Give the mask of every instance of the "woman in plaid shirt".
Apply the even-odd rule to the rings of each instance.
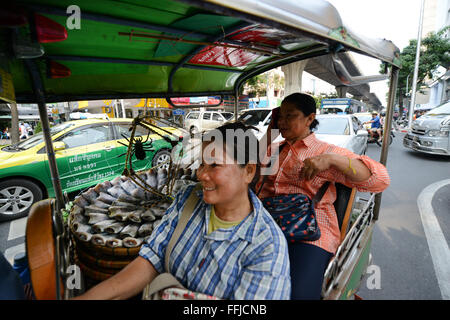
[[[212,136],[220,139],[203,143],[203,159],[197,171],[197,176],[202,186],[197,194],[198,200],[184,231],[173,248],[169,260],[169,270],[164,270],[164,259],[167,245],[175,229],[182,211],[190,194],[195,191],[193,186],[189,186],[180,191],[146,244],[142,246],[139,257],[117,274],[88,291],[80,299],[125,299],[136,295],[160,273],[169,272],[187,289],[226,299],[290,299],[290,281],[289,262],[286,239],[275,222],[249,187],[255,175],[257,154],[250,155],[251,144],[257,144],[257,138],[251,133],[249,140],[224,139],[229,129],[232,134],[240,130],[250,132],[250,128],[240,123],[231,123],[214,130]],[[240,155],[244,155],[244,163],[238,162]]]
[[[280,108],[273,111],[272,121],[267,130],[268,142],[272,141],[271,136],[271,129],[279,128],[281,134],[284,139],[281,143],[270,145],[268,149],[268,155],[273,150],[280,150],[278,161],[278,170],[267,177],[258,196],[262,198],[285,194],[303,193],[312,199],[324,182],[328,181],[340,183],[363,192],[381,192],[389,186],[390,179],[386,169],[383,165],[365,156],[360,156],[340,147],[318,140],[312,130],[319,124],[315,118],[316,106],[314,98],[306,94],[300,93],[295,93],[288,96],[283,100]],[[321,236],[319,240],[311,242],[293,243],[288,243],[291,269],[292,291],[292,299],[320,299],[324,272],[330,259],[334,254],[340,243],[340,233],[336,214],[333,204],[336,199],[336,189],[333,182],[328,188],[322,199],[315,208],[318,224],[321,231]],[[255,188],[259,190],[262,180],[262,176]]]

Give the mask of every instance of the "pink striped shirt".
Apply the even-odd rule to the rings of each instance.
[[[365,192],[372,192],[376,193],[381,192],[389,186],[390,180],[387,170],[383,165],[364,155],[360,156],[346,149],[321,141],[313,133],[302,140],[297,141],[292,145],[284,140],[279,145],[288,144],[281,149],[279,157],[279,168],[276,174],[268,176],[258,197],[263,198],[283,194],[287,194],[300,193],[305,194],[312,198],[325,181],[330,181],[340,183],[352,188],[356,187],[358,191]],[[316,175],[312,180],[306,181],[300,181],[299,175],[304,163],[305,159],[325,153],[334,153],[343,155],[353,159],[359,159],[369,168],[371,175],[366,181],[358,182],[354,182],[350,180],[340,171],[333,167]],[[321,231],[321,236],[319,240],[310,242],[305,242],[316,245],[329,252],[335,253],[340,243],[340,233],[336,213],[333,204],[336,199],[336,188],[332,182],[328,188],[322,199],[315,208],[319,227]],[[256,190],[259,190],[262,180],[262,176],[256,186]],[[278,145],[273,144],[268,150]]]

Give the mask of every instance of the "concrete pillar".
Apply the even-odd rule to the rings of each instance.
[[[346,98],[347,90],[348,92],[348,87],[346,86],[337,86],[335,87],[339,98]]]
[[[285,79],[285,84],[284,95],[285,97],[291,94],[296,92],[300,92],[302,87],[302,74],[307,64],[308,60],[300,61],[286,65],[282,66],[281,69],[283,71]]]

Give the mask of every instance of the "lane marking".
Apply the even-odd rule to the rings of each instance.
[[[26,231],[26,227],[27,217],[22,217],[24,218],[17,219],[10,222],[10,227],[8,237],[8,241],[25,236]]]
[[[5,251],[4,255],[6,259],[10,262],[11,265],[13,265],[15,255],[21,252],[25,252],[25,243],[23,243],[9,248]]]
[[[428,245],[430,252],[436,276],[441,293],[442,299],[446,300],[450,300],[450,250],[447,242],[441,229],[437,218],[432,207],[432,202],[433,196],[437,190],[450,183],[450,179],[446,179],[432,184],[423,189],[417,198],[417,202]]]

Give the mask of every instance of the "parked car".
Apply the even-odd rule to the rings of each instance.
[[[367,150],[368,131],[364,129],[361,129],[361,123],[355,115],[343,115],[327,114],[325,115],[321,114],[316,116],[316,119],[320,122],[315,132],[317,138],[324,141],[347,149],[357,154],[365,154]]]
[[[413,122],[411,128],[405,136],[403,140],[403,145],[406,147],[416,151],[432,154],[445,155],[450,155],[450,138],[449,134],[450,130],[450,101],[447,101],[439,106],[430,110]]]
[[[233,113],[229,112],[209,111],[190,111],[186,116],[184,122],[184,128],[189,131],[191,135],[200,132],[215,128],[219,126],[227,121],[232,119]]]
[[[110,119],[109,120],[95,119],[68,121],[52,127],[51,132],[61,184],[63,192],[71,192],[84,189],[103,181],[112,179],[121,174],[124,168],[125,155],[128,148],[118,142],[128,145],[127,137],[131,136],[129,129],[133,119]],[[48,164],[45,144],[42,132],[16,144],[0,148],[0,222],[26,216],[33,203],[47,197],[55,197]],[[170,159],[171,144],[156,134],[151,134],[149,138],[153,151],[147,151],[145,160],[138,160],[134,155],[132,159],[134,171],[149,168]],[[144,143],[147,139],[148,131],[141,127],[137,127],[135,137],[141,136]],[[174,128],[164,128],[178,135],[178,130]]]

